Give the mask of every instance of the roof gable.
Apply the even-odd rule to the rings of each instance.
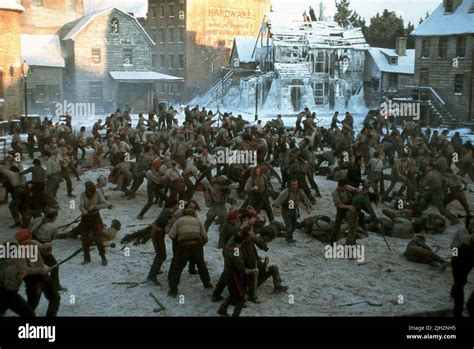
[[[153,46],[155,46],[154,42],[147,33],[143,27],[136,18],[125,12],[117,8],[107,8],[109,9],[104,9],[93,12],[90,14],[81,18],[73,28],[64,36],[63,40],[73,40],[81,32],[91,23],[98,17],[109,13],[115,11],[126,17],[128,17],[143,34],[149,43]]]

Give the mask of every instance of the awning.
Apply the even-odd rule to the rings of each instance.
[[[150,71],[139,72],[131,71],[111,71],[110,74],[115,81],[120,82],[131,82],[129,83],[136,82],[182,82],[185,80],[182,78]]]

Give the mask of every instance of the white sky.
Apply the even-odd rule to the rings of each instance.
[[[420,16],[424,18],[427,11],[431,12],[443,1],[439,0],[350,0],[351,7],[358,12],[369,23],[370,18],[376,15],[377,12],[381,13],[385,8],[395,12],[403,17],[406,25],[410,20],[417,27]],[[117,7],[127,11],[135,12],[135,16],[145,16],[147,9],[147,0],[84,0],[87,13],[93,10],[109,7]],[[317,14],[319,13],[319,4],[322,0],[271,0],[275,10],[281,10],[287,12],[301,12],[308,9],[310,5],[314,8]],[[326,12],[328,16],[333,16],[335,12],[335,0],[323,0],[326,7]],[[196,0],[187,0],[191,2]]]
[[[365,18],[368,25],[371,17],[375,16],[377,12],[382,13],[385,8],[398,14],[403,16],[406,25],[409,20],[417,26],[420,17],[425,17],[426,12],[432,13],[435,8],[443,1],[439,0],[350,0],[350,7],[358,12],[361,16]],[[313,7],[317,15],[319,12],[319,4],[322,0],[271,0],[273,5],[276,10],[282,9],[284,11],[288,11],[292,12],[296,11],[301,12],[301,10],[309,9],[309,5]],[[333,16],[335,12],[335,0],[324,0],[327,15]]]

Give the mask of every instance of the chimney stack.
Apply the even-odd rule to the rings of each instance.
[[[400,56],[406,56],[406,52],[407,38],[405,37],[397,37],[396,40],[396,47],[395,52]]]

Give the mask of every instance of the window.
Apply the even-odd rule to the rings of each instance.
[[[178,57],[178,69],[184,69],[184,54],[179,54]]]
[[[43,1],[41,0],[33,0],[32,2],[32,6],[37,7],[43,7]]]
[[[156,69],[157,67],[157,59],[156,54],[152,54],[152,69]]]
[[[389,77],[389,88],[392,89],[397,89],[398,87],[398,74],[390,74]]]
[[[224,41],[226,40],[218,40],[218,47],[224,47],[226,42]]]
[[[372,88],[374,91],[378,91],[379,89],[380,83],[379,79],[373,78],[372,78],[371,82]]]
[[[96,48],[91,50],[91,60],[93,64],[100,64],[101,62],[101,49]]]
[[[398,57],[390,57],[389,60],[390,65],[397,65],[398,63]]]
[[[169,17],[174,17],[174,4],[169,4]]]
[[[424,67],[426,68],[420,68],[420,85],[423,86],[428,86],[429,84],[429,68]]]
[[[158,41],[158,37],[157,30],[155,27],[151,29],[152,35],[152,39],[156,42]]]
[[[163,54],[161,54],[160,57],[160,68],[162,69],[166,69],[166,56]]]
[[[185,39],[185,29],[181,27],[179,29],[179,35],[178,42],[183,43],[184,43]]]
[[[445,59],[447,56],[447,38],[439,38],[438,56],[438,58],[443,59]]]
[[[66,4],[67,8],[67,11],[70,12],[76,12],[76,0],[67,0]]]
[[[151,16],[152,18],[156,18],[156,7],[157,6],[153,5],[151,7]]]
[[[103,100],[103,86],[102,82],[90,82],[89,85],[89,100],[93,103],[98,104],[102,104]]]
[[[175,69],[175,63],[174,54],[170,54],[169,57],[169,69]]]
[[[456,56],[459,57],[465,57],[466,49],[466,37],[464,36],[459,36],[457,37],[456,50]]]
[[[160,86],[161,84],[160,88],[161,86],[161,93],[165,93],[166,92],[165,89],[165,83],[161,83]]]
[[[59,97],[59,86],[55,85],[37,85],[36,88],[36,95],[35,102],[38,103],[47,103],[58,102],[60,98]]]
[[[175,32],[174,27],[170,27],[169,30],[169,43],[174,43],[175,41]]]
[[[423,39],[422,42],[422,58],[429,58],[430,52],[430,39]]]
[[[166,6],[162,5],[160,7],[160,17],[163,18],[165,17],[165,7]]]
[[[123,52],[123,65],[133,65],[132,54],[132,50],[130,49],[124,49]]]
[[[166,32],[164,28],[161,28],[160,31],[160,43],[165,43],[166,41]]]
[[[445,0],[445,13],[448,14],[452,13],[453,11],[453,6],[454,8],[453,1],[454,0]]]
[[[455,74],[454,85],[454,93],[457,95],[462,95],[463,93],[464,78],[464,74]]]
[[[120,33],[119,32],[119,22],[117,18],[113,18],[111,21],[111,33],[114,34]]]

